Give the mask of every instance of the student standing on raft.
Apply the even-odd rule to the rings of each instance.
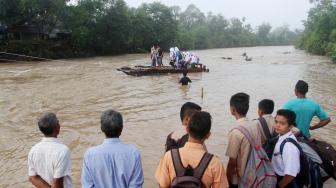
[[[162,63],[163,56],[163,52],[162,48],[158,45],[157,54],[157,65],[159,66],[163,66],[163,61]]]
[[[158,62],[157,55],[158,55],[158,51],[159,47],[157,43],[155,43],[151,49],[151,64],[152,62],[151,66],[155,67],[157,62]]]

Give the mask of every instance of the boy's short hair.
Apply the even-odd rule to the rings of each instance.
[[[302,80],[299,80],[296,84],[295,88],[297,91],[298,92],[301,94],[305,95],[308,91],[309,85],[308,87],[308,83]]]
[[[38,121],[38,125],[39,129],[45,136],[49,136],[54,133],[54,132],[59,124],[59,122],[55,114],[53,113],[48,112],[44,114],[43,115]]]
[[[248,94],[244,93],[240,92],[242,93],[238,93],[232,96],[230,100],[230,106],[234,107],[239,114],[245,116],[247,113],[249,109],[249,98],[250,98]]]
[[[186,75],[187,77],[187,72],[185,70],[183,73],[184,78]]]
[[[286,118],[287,120],[287,122],[289,126],[292,125],[296,127],[296,121],[295,123],[296,117],[296,115],[294,111],[286,109],[281,109],[277,111],[277,116],[282,116]]]
[[[210,132],[211,126],[211,115],[207,112],[202,111],[200,112],[195,112],[191,117],[188,125],[189,129],[189,133],[191,137],[197,139],[197,140],[201,140],[206,137],[206,135]]]
[[[266,114],[272,114],[274,110],[274,101],[269,99],[265,99],[261,100],[258,104],[258,108],[261,110]]]
[[[181,121],[183,121],[186,111],[191,110],[201,111],[203,109],[200,106],[195,103],[191,102],[187,102],[183,104],[180,111],[180,115]]]

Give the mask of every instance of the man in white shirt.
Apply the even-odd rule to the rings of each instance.
[[[72,188],[72,183],[70,175],[71,174],[70,165],[71,167],[70,156],[70,152],[69,148],[60,141],[57,137],[60,131],[60,127],[58,119],[54,113],[46,113],[38,120],[38,126],[40,130],[45,136],[40,142],[33,146],[29,153],[28,158],[28,171],[29,181],[36,187],[43,187],[68,188]]]

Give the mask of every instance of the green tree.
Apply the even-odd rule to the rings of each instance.
[[[257,39],[259,44],[262,45],[269,45],[270,43],[270,32],[272,28],[271,24],[265,23],[263,24],[259,26],[258,25],[257,32]]]
[[[104,54],[122,53],[130,49],[131,37],[131,31],[130,33],[131,23],[130,16],[128,8],[123,0],[117,0],[111,3],[110,7],[106,11],[106,13],[98,23],[95,29],[96,33],[96,41],[94,45],[96,49],[99,49]]]
[[[158,2],[153,2],[155,3],[147,4],[143,4],[139,9],[143,11],[148,15],[150,19],[150,23],[149,23],[151,34],[146,36],[151,36],[152,45],[155,42],[159,42],[161,46],[165,49],[168,49],[168,47],[175,44],[176,40],[177,30],[178,28],[176,20],[174,20],[173,14],[170,8]]]
[[[205,17],[204,13],[201,12],[195,5],[191,4],[186,8],[186,10],[180,14],[180,19],[179,19],[181,24],[187,29],[191,29],[194,27],[200,26],[205,23],[205,21],[206,17]]]
[[[336,60],[336,54],[335,41],[336,33],[335,35],[336,23],[336,2],[332,0],[322,0],[313,2],[317,2],[317,5],[309,11],[308,18],[304,25],[306,26],[303,32],[302,36],[296,45],[299,48],[304,49],[311,53],[322,55],[327,55],[331,56],[334,61]]]

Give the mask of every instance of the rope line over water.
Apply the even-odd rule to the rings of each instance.
[[[43,60],[49,61],[64,62],[68,62],[63,60],[59,60],[44,58],[33,56],[26,55],[13,53],[5,52],[0,52],[0,54],[2,54],[16,56],[29,58]],[[7,59],[8,61],[12,61],[21,62],[23,61],[14,60],[10,60]],[[0,59],[1,60],[7,60],[5,59]]]

